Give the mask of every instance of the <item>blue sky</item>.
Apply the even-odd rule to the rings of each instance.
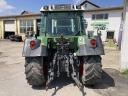
[[[20,12],[24,10],[31,11],[37,13],[39,13],[39,11],[41,7],[41,6],[45,5],[54,4],[61,4],[59,3],[64,4],[70,3],[71,4],[75,3],[79,3],[85,0],[0,0],[0,15],[9,15],[20,14]],[[89,0],[92,2],[97,5],[101,6],[102,7],[106,7],[121,6],[123,4],[123,0]]]

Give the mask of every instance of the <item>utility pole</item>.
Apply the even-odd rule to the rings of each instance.
[[[128,69],[128,0],[124,0],[124,11],[123,22],[124,20],[123,24],[123,28],[122,39],[121,52],[121,70],[125,70]]]

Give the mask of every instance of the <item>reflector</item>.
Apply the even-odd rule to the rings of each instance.
[[[35,48],[36,44],[35,40],[32,40],[30,43],[30,48],[33,49]]]
[[[96,48],[96,40],[94,39],[93,38],[90,42],[93,48]]]

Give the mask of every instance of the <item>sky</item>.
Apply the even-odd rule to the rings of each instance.
[[[25,11],[30,11],[35,13],[39,13],[40,8],[44,5],[57,4],[77,4],[82,2],[83,1],[85,0],[0,0],[0,15],[9,15],[20,14],[22,11],[27,10]],[[109,7],[122,6],[123,4],[123,0],[88,0],[91,2],[99,6],[104,7]]]

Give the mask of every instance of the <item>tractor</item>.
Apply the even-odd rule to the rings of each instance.
[[[40,11],[41,11],[41,16],[40,33],[36,34],[34,34],[28,38],[24,41],[23,53],[23,57],[25,57],[25,72],[27,81],[30,85],[35,86],[44,86],[48,89],[49,85],[55,78],[59,78],[62,74],[65,74],[67,78],[72,78],[72,79],[80,89],[83,85],[94,85],[102,76],[102,68],[101,59],[102,61],[101,55],[104,55],[104,50],[102,42],[100,35],[91,35],[93,36],[88,35],[86,31],[87,27],[87,23],[84,17],[85,13],[84,14],[85,9],[81,6],[76,5],[64,4],[58,4],[60,5],[55,5],[43,6]]]

